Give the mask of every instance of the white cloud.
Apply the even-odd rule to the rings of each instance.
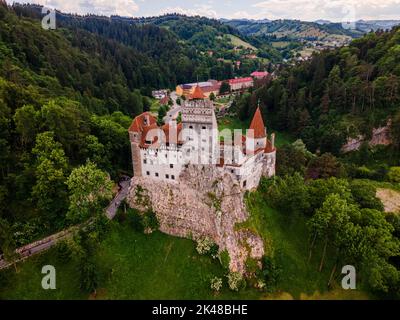
[[[400,14],[400,0],[313,0],[270,0],[257,3],[252,5],[253,8],[256,8],[262,12],[255,15],[260,16],[261,13],[271,19],[292,18],[306,20],[329,19],[335,21],[346,21],[360,19],[382,19],[399,18]]]
[[[138,12],[139,8],[134,0],[66,0],[33,0],[31,2],[46,6],[51,8],[55,8],[63,12],[70,13],[75,13],[83,15],[85,14],[92,13],[109,16],[111,15],[130,16],[134,16]],[[19,2],[16,0],[14,1],[8,0],[8,2]]]

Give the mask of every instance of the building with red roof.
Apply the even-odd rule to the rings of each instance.
[[[265,71],[256,71],[252,73],[251,76],[252,77],[257,80],[261,80],[267,78],[269,75],[269,73]]]
[[[231,90],[232,91],[239,91],[243,90],[248,89],[254,86],[254,82],[253,78],[249,77],[244,77],[246,78],[237,78],[228,80]]]

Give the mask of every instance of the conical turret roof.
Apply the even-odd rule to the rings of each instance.
[[[254,131],[254,137],[255,139],[264,138],[266,137],[266,133],[265,126],[260,109],[258,106],[254,116],[249,129]]]
[[[190,97],[191,100],[196,99],[205,99],[206,96],[205,96],[203,91],[202,90],[199,85],[197,85],[194,90],[193,94]]]

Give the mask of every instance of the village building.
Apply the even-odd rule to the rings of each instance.
[[[178,85],[176,88],[176,92],[178,96],[184,96],[188,98],[193,94],[196,87],[199,86],[206,97],[209,98],[211,94],[214,94],[215,96],[219,95],[219,91],[221,86],[220,82],[216,80],[209,80],[205,82],[202,82],[194,83]]]
[[[256,71],[252,73],[251,76],[252,77],[256,80],[261,80],[267,78],[269,76],[269,72],[263,71]]]
[[[254,81],[252,77],[247,77],[245,78],[239,78],[231,79],[228,81],[230,86],[231,91],[240,91],[248,89],[254,86]]]
[[[155,99],[160,100],[166,97],[168,97],[168,90],[154,90],[153,92],[152,90],[152,95]]]

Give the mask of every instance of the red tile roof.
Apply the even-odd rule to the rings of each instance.
[[[262,77],[266,77],[270,74],[269,73],[264,71],[260,72],[261,71],[258,71],[254,72],[250,75],[253,77],[259,78]]]
[[[193,93],[190,97],[191,100],[196,99],[204,99],[205,97],[205,96],[202,90],[198,84],[195,88],[194,92]]]
[[[171,125],[171,123],[166,123],[162,128],[162,129],[164,132],[166,140],[165,142],[168,143],[180,143],[183,141],[179,141],[179,136],[183,128],[183,127],[182,123],[176,125],[176,133],[172,131],[172,133],[170,129],[174,130],[174,126]],[[174,139],[175,140],[176,138],[176,141],[170,141],[170,138]],[[170,136],[170,131],[171,133],[171,137]]]
[[[146,112],[136,117],[133,121],[129,129],[129,132],[134,132],[138,133],[142,132],[145,126],[146,126],[145,122],[147,117],[148,117],[149,122],[147,125],[147,126],[152,125],[157,123],[156,119],[148,112]]]
[[[164,98],[160,100],[160,104],[163,105],[168,105],[169,101],[169,98],[170,97],[166,96]]]
[[[264,138],[266,137],[265,127],[261,112],[259,107],[258,107],[252,121],[249,129],[254,131],[254,137],[255,139]]]
[[[249,77],[245,77],[247,78],[241,78],[231,79],[229,80],[229,84],[235,84],[240,83],[253,82],[253,78]]]
[[[275,151],[276,151],[276,150],[275,146],[273,149],[272,144],[273,143],[269,140],[267,140],[267,144],[265,149],[264,152],[265,153],[271,153]]]

